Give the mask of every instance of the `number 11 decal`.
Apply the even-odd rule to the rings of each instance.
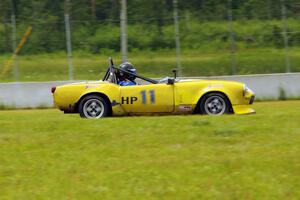
[[[150,102],[151,104],[155,104],[155,91],[153,90],[149,90],[150,98]],[[141,92],[142,100],[142,104],[146,104],[147,100],[147,98],[146,91],[144,90],[142,91]]]

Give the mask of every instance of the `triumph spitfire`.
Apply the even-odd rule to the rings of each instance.
[[[54,99],[54,103],[59,109],[65,113],[78,113],[83,118],[100,118],[110,116],[130,115],[169,114],[206,114],[210,115],[235,114],[250,114],[256,112],[249,106],[253,103],[255,95],[253,91],[244,84],[239,82],[215,80],[197,80],[189,79],[181,80],[176,78],[176,71],[174,70],[175,78],[165,78],[159,81],[126,71],[113,65],[112,59],[109,59],[109,66],[103,79],[99,81],[75,83],[54,87],[51,90]],[[126,74],[139,80],[139,84],[128,86],[119,86],[120,74]]]

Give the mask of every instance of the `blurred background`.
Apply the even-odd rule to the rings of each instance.
[[[122,60],[127,60],[133,63],[141,74],[152,77],[170,76],[172,68],[177,67],[182,71],[181,76],[200,76],[299,72],[300,68],[300,2],[296,0],[191,0],[153,0],[149,1],[133,0],[129,1],[121,0],[19,0],[0,0],[0,64],[1,82],[29,81],[72,80],[91,80],[100,79],[106,70],[108,57],[112,55],[116,64],[120,64]],[[32,32],[27,35],[27,40],[14,58],[12,56],[29,27],[32,27]]]

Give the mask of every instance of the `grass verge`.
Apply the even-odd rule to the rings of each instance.
[[[281,102],[265,102],[253,104],[258,114],[242,116],[232,115],[217,117],[195,115],[191,116],[124,117],[95,120],[81,120],[78,115],[65,115],[55,109],[43,110],[22,110],[0,111],[0,199],[166,199],[297,199],[300,195],[300,147],[300,128],[299,124],[300,112],[300,101],[283,101]]]
[[[46,54],[19,56],[17,62],[19,67],[20,81],[39,81],[68,80],[69,76],[67,59],[65,53],[53,53],[51,54]],[[222,51],[206,52],[202,50],[184,50],[182,56],[183,76],[200,76],[223,75],[227,75],[231,74],[231,57],[229,51]],[[275,73],[281,73],[285,72],[285,55],[283,49],[264,48],[266,49],[243,49],[238,51],[237,56],[237,74],[252,74]],[[129,53],[129,59],[136,67],[139,73],[151,77],[157,77],[172,76],[171,70],[176,66],[176,53],[172,50],[166,51],[158,51],[154,52],[148,51],[138,51]],[[120,55],[116,53],[103,53],[100,55],[84,53],[85,52],[75,52],[73,57],[74,75],[74,80],[97,80],[101,79],[107,69],[108,63],[107,61],[109,56],[113,57],[116,65],[120,65]],[[289,52],[290,62],[291,60],[291,72],[300,72],[300,48],[291,48]],[[12,70],[7,74],[1,78],[0,82],[16,81]],[[2,55],[0,58],[0,72],[9,55]]]

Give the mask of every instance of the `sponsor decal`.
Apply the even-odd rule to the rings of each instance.
[[[177,108],[181,111],[191,111],[192,110],[192,106],[188,105],[181,105]]]
[[[138,98],[134,96],[132,97],[122,97],[121,100],[121,104],[133,104],[136,100],[137,102]]]
[[[209,85],[208,88],[223,88],[225,86],[222,84],[212,84],[214,85]]]
[[[85,89],[86,88],[87,89],[99,87],[96,85],[86,85]]]
[[[115,100],[114,99],[111,103],[112,106],[116,106],[120,104],[121,103],[119,103]]]

